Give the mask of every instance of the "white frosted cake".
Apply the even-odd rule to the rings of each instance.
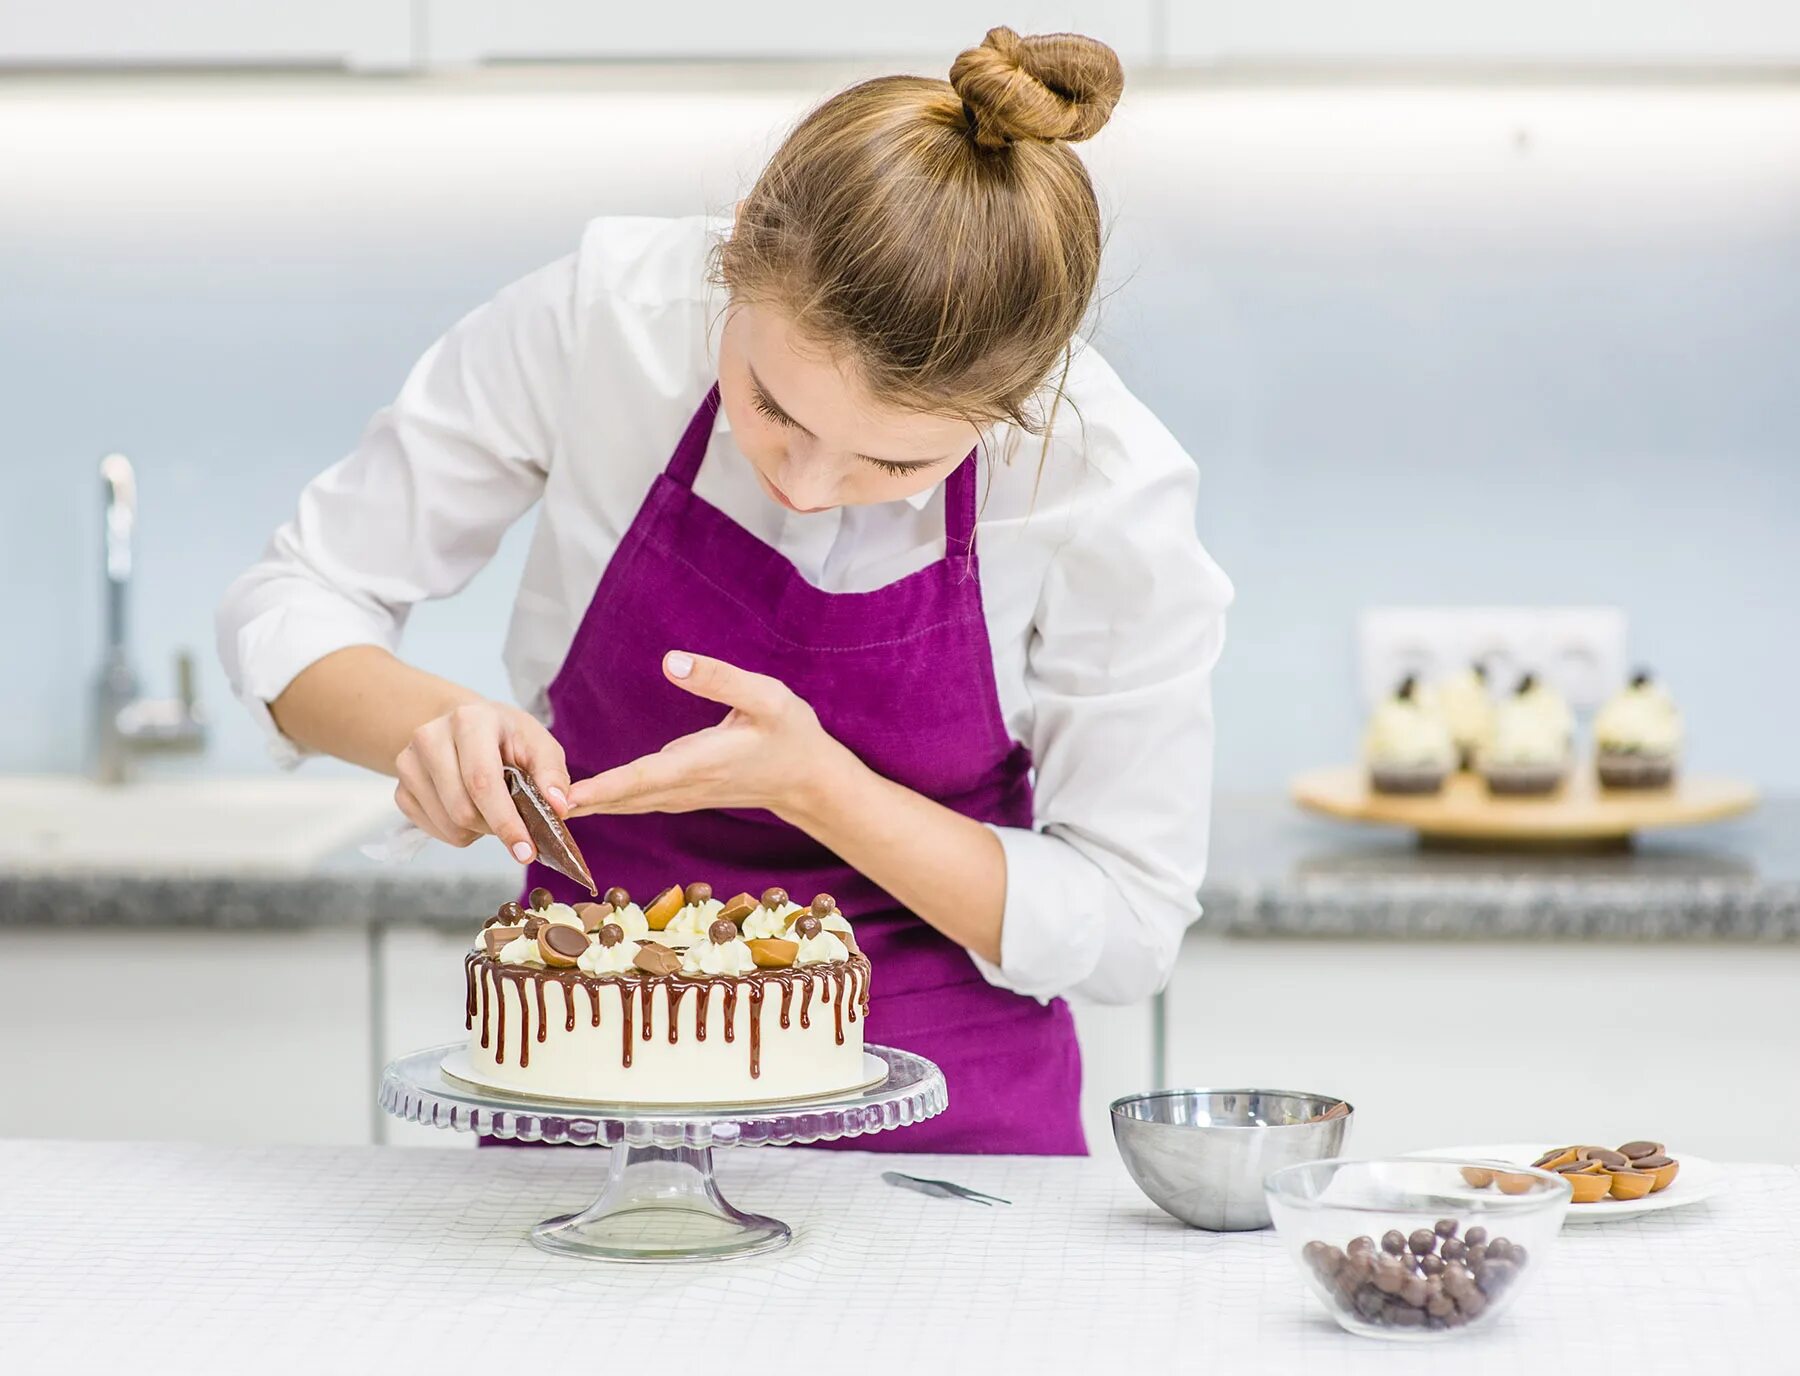
[[[602,902],[565,906],[537,888],[527,909],[508,902],[487,922],[466,963],[469,1077],[479,1083],[542,1097],[655,1105],[772,1101],[826,1094],[864,1084],[863,1019],[869,1002],[870,966],[829,894],[802,908],[778,888],[719,902],[705,883],[667,889],[641,909],[623,889],[610,889]]]

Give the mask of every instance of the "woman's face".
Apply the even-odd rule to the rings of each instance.
[[[977,431],[965,421],[889,408],[867,394],[856,378],[832,361],[801,350],[786,318],[769,307],[741,305],[729,309],[720,344],[720,392],[735,439],[771,499],[800,513],[897,500],[928,489],[946,477],[974,446]]]

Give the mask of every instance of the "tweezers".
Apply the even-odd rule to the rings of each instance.
[[[1010,1204],[1009,1200],[970,1189],[949,1181],[915,1177],[891,1170],[883,1172],[882,1179],[888,1183],[934,1197],[961,1199],[989,1206],[996,1204]]]

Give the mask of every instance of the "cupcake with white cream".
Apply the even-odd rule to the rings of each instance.
[[[1470,771],[1493,736],[1495,711],[1484,666],[1474,661],[1468,667],[1437,682],[1433,687],[1432,699],[1450,731],[1458,752],[1458,768]]]
[[[1364,735],[1363,752],[1372,790],[1386,794],[1432,794],[1438,792],[1457,759],[1456,747],[1447,724],[1419,688],[1416,679],[1409,675],[1372,715]]]
[[[1669,696],[1646,670],[1639,670],[1624,689],[1602,707],[1595,719],[1596,767],[1601,784],[1608,789],[1643,789],[1668,787],[1674,778],[1683,737],[1681,716]]]
[[[1569,770],[1572,749],[1573,715],[1561,697],[1529,673],[1521,679],[1516,691],[1496,708],[1493,737],[1479,756],[1480,771],[1491,794],[1512,796],[1540,796],[1554,792],[1564,782]]]

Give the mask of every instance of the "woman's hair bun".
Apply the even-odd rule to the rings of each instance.
[[[981,46],[964,51],[952,66],[949,80],[968,112],[973,140],[981,148],[996,149],[1019,139],[1080,141],[1094,136],[1106,123],[1123,92],[1124,76],[1118,57],[1109,46],[1089,37],[1068,33],[1022,36],[1006,26],[990,29]]]

